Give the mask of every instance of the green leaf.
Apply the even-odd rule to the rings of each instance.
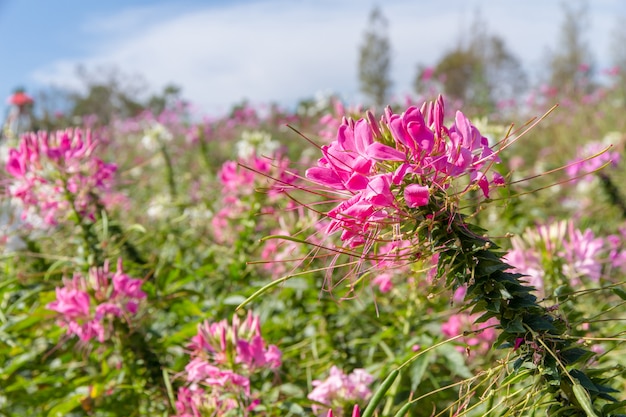
[[[561,360],[567,365],[578,362],[582,360],[587,359],[593,356],[593,352],[582,348],[574,347],[574,348],[563,350],[561,353]],[[577,370],[573,370],[571,373],[573,377],[580,379],[577,375],[581,373],[585,380],[589,379],[581,372]],[[582,385],[589,389],[591,388],[581,381]]]
[[[412,363],[410,369],[409,373],[411,381],[411,391],[415,391],[419,385],[422,380],[428,366],[431,362],[432,350],[419,357]]]
[[[504,329],[507,333],[514,334],[524,334],[526,333],[526,329],[524,327],[522,322],[519,318],[515,318],[506,324],[502,323]]]
[[[623,300],[626,300],[626,291],[618,287],[616,287],[612,289],[612,292],[618,296]]]
[[[602,411],[604,415],[608,415],[607,413],[618,410],[626,410],[626,400],[625,400],[610,404],[606,404],[602,407]]]
[[[85,398],[84,395],[73,395],[55,406],[48,412],[47,417],[65,417],[69,412],[73,410],[77,407],[81,405],[81,401]]]
[[[409,402],[404,405],[404,406],[400,408],[396,414],[395,413],[394,417],[402,417],[406,415],[407,414],[409,410],[414,404],[413,402]]]
[[[546,317],[534,316],[525,316],[525,323],[533,330],[537,332],[545,331],[549,331],[551,332],[556,330],[552,323],[550,319]]]

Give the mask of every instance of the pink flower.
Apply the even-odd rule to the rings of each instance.
[[[567,164],[566,172],[572,179],[581,180],[585,179],[590,182],[594,176],[584,175],[599,170],[602,166],[607,165],[615,167],[619,164],[621,157],[620,153],[615,151],[606,150],[607,146],[599,142],[590,142],[578,150],[576,159]]]
[[[389,226],[398,224],[409,215],[409,210],[427,206],[433,197],[441,196],[457,177],[467,176],[470,186],[478,186],[488,198],[491,187],[504,185],[504,177],[495,173],[488,177],[487,172],[493,164],[499,162],[497,155],[489,146],[488,142],[461,112],[456,113],[454,124],[447,129],[443,123],[443,98],[433,103],[425,103],[421,110],[411,106],[403,114],[394,114],[389,107],[379,126],[369,112],[367,117],[356,121],[345,119],[339,127],[336,140],[328,145],[322,146],[322,156],[315,166],[306,170],[306,178],[315,183],[330,190],[331,198],[339,203],[326,214],[331,220],[326,233],[330,234],[341,231],[341,239],[346,247],[353,248],[363,245],[367,247]]]
[[[226,411],[236,407],[245,410],[245,416],[259,404],[259,399],[252,390],[250,378],[261,371],[277,369],[281,364],[281,352],[274,344],[267,347],[260,333],[259,317],[250,313],[243,321],[235,315],[230,323],[225,320],[218,322],[205,321],[198,326],[198,334],[193,337],[189,346],[190,361],[185,368],[187,382],[193,387],[203,386],[207,388],[192,404],[203,404],[203,410],[214,410],[219,416],[221,411]]]
[[[261,335],[258,317],[249,312],[243,323],[238,316],[234,316],[231,325],[225,320],[215,323],[205,321],[198,326],[198,334],[192,338],[190,347],[193,356],[211,357],[211,362],[220,365],[227,365],[229,358],[236,357],[236,363],[244,367],[248,373],[260,368],[275,369],[281,365],[280,352],[276,346],[272,345],[267,347]]]
[[[477,324],[473,323],[480,315],[471,315],[467,313],[459,313],[451,316],[447,321],[441,325],[441,331],[447,337],[454,337],[462,334],[467,331],[472,333],[460,339],[466,346],[471,348],[469,356],[473,358],[477,355],[483,355],[487,353],[491,347],[497,336],[495,326],[499,324],[497,318],[489,318],[486,322]],[[458,346],[457,350],[461,352],[465,350],[463,346]]]
[[[572,285],[577,285],[580,281],[580,277],[585,277],[597,283],[602,275],[602,257],[605,252],[605,240],[601,238],[596,238],[593,232],[589,228],[583,232],[574,228],[573,222],[569,222],[567,238],[563,242],[563,248],[562,255],[566,262],[563,266],[563,274],[571,280]]]
[[[66,328],[68,334],[78,336],[81,341],[86,342],[96,337],[100,343],[105,342],[113,331],[113,321],[119,318],[129,318],[124,313],[125,311],[131,315],[136,315],[140,300],[146,297],[145,293],[131,284],[132,291],[119,291],[115,286],[115,277],[123,275],[121,259],[118,263],[118,271],[114,274],[110,272],[108,262],[102,267],[92,267],[86,277],[77,272],[71,280],[64,279],[64,287],[56,287],[56,300],[47,305],[48,309],[55,311],[59,314],[58,322],[61,327]],[[132,284],[142,283],[139,281],[127,277],[125,282],[138,281]]]
[[[204,392],[201,388],[193,388],[181,387],[178,392],[177,399],[175,404],[177,413],[175,417],[203,417],[200,409]]]
[[[418,184],[410,184],[405,188],[404,192],[404,196],[408,206],[413,208],[423,206],[428,204],[430,192],[428,186],[422,186]]]
[[[71,212],[71,207],[85,219],[93,220],[99,203],[98,196],[106,194],[111,188],[116,168],[114,164],[105,163],[93,155],[98,142],[89,132],[69,129],[48,134],[47,132],[27,133],[21,136],[19,148],[10,150],[5,170],[14,178],[9,186],[9,192],[11,196],[21,202],[27,212],[41,217],[47,225],[55,226],[61,218]]]
[[[121,259],[119,259],[116,273],[112,276],[114,291],[113,295],[132,299],[139,299],[146,298],[146,293],[141,290],[141,288],[143,281],[139,279],[134,279],[123,273]]]
[[[68,322],[79,318],[88,318],[90,315],[90,298],[87,292],[72,288],[56,288],[56,301],[52,302],[47,305],[48,309],[56,311],[62,315]]]
[[[102,320],[105,316],[109,314],[116,317],[122,317],[122,309],[118,305],[111,303],[105,303],[100,304],[96,307],[95,314],[95,320]]]
[[[583,231],[577,229],[572,221],[564,221],[551,224],[539,225],[535,228],[526,229],[520,237],[513,238],[512,243],[513,248],[502,258],[513,267],[513,271],[526,275],[525,279],[538,290],[540,296],[544,296],[544,289],[547,284],[552,284],[553,288],[561,284],[557,278],[562,277],[567,279],[566,283],[576,287],[584,284],[585,279],[597,283],[603,275],[603,267],[620,258],[620,251],[615,246],[614,238],[605,238],[596,237],[590,229]],[[554,272],[548,276],[558,280],[550,283],[544,282],[546,278],[546,271]]]
[[[392,275],[391,273],[381,273],[372,280],[372,284],[377,285],[379,289],[382,293],[388,293],[393,288]]]
[[[382,293],[388,293],[393,287],[393,283],[394,277],[406,280],[406,276],[410,269],[412,250],[411,243],[408,239],[390,242],[379,246],[373,259],[373,267],[379,272],[372,281],[372,285],[377,285],[379,289]]]
[[[316,388],[306,397],[311,400],[326,405],[325,407],[317,404],[312,405],[313,413],[318,416],[322,416],[326,415],[328,409],[332,410],[339,416],[344,407],[358,402],[363,403],[371,397],[372,393],[369,386],[374,380],[373,376],[362,369],[356,369],[350,374],[346,374],[337,367],[332,366],[328,378],[324,380],[313,380],[312,385]]]

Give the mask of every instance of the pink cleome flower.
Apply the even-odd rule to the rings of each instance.
[[[621,158],[620,152],[608,150],[606,145],[598,141],[594,142],[589,142],[578,150],[576,158],[567,165],[566,172],[572,180],[584,180],[591,181],[594,176],[586,175],[599,170],[604,166],[617,166]]]
[[[131,278],[123,273],[121,259],[119,259],[117,270],[114,274],[110,272],[108,262],[101,268],[95,267],[90,269],[87,278],[79,273],[74,274],[71,280],[64,280],[64,287],[56,287],[56,300],[48,304],[47,308],[59,314],[58,323],[61,327],[66,328],[68,334],[78,336],[82,342],[87,342],[94,338],[103,343],[111,336],[113,329],[113,321],[117,318],[126,318],[136,314],[141,300],[147,297],[141,289],[142,280]]]
[[[351,374],[346,374],[339,368],[332,366],[328,377],[324,380],[315,380],[311,383],[315,388],[309,394],[307,398],[317,403],[312,405],[313,413],[318,416],[324,416],[333,411],[336,415],[340,416],[344,407],[358,402],[362,403],[366,401],[371,397],[372,393],[369,387],[374,380],[373,376],[363,369],[355,369]],[[358,411],[358,405],[354,408]],[[325,406],[319,405],[318,403],[324,404]]]
[[[24,217],[33,214],[42,217],[45,223],[52,226],[56,225],[61,217],[72,211],[72,206],[84,218],[93,218],[96,210],[94,195],[110,190],[116,168],[114,164],[105,163],[93,155],[98,142],[89,131],[85,132],[79,129],[69,129],[48,134],[47,132],[29,133],[22,135],[18,148],[10,149],[5,170],[14,178],[9,187],[10,195],[20,201],[24,207]]]
[[[489,350],[496,339],[497,335],[495,326],[499,324],[498,320],[494,318],[488,319],[485,323],[474,324],[479,315],[474,315],[467,313],[459,313],[451,316],[448,321],[442,324],[441,329],[442,333],[448,337],[454,337],[462,334],[467,331],[472,333],[460,339],[466,346],[457,346],[457,351],[464,352],[465,347],[469,348],[469,357],[474,358],[477,356],[486,354]]]
[[[444,104],[441,96],[436,102],[424,104],[421,109],[411,107],[401,114],[395,114],[388,108],[379,125],[371,114],[361,120],[344,119],[338,130],[336,141],[321,147],[322,155],[316,166],[306,170],[306,178],[332,192],[334,200],[340,202],[326,214],[331,220],[327,230],[328,235],[341,230],[341,239],[347,247],[354,248],[370,243],[376,234],[388,225],[398,223],[401,218],[409,216],[412,210],[429,205],[435,194],[445,192],[456,178],[466,177],[468,186],[477,186],[488,199],[492,187],[505,184],[503,178],[496,172],[488,179],[487,172],[493,163],[499,162],[497,155],[489,146],[488,142],[461,112],[457,112],[454,123],[449,127],[443,125]]]
[[[572,220],[546,224],[542,224],[535,227],[526,229],[521,236],[514,237],[512,241],[512,248],[502,259],[512,266],[512,271],[526,275],[525,279],[537,290],[540,297],[545,296],[546,287],[555,288],[562,282],[544,282],[548,277],[565,279],[568,284],[574,287],[582,286],[587,282],[597,283],[602,277],[606,267],[621,268],[623,261],[626,257],[617,236],[597,237],[590,228],[583,231],[576,228]],[[552,273],[547,275],[546,270]],[[558,273],[555,277],[554,272]]]
[[[274,370],[280,367],[282,360],[280,350],[274,345],[267,346],[261,335],[259,317],[249,312],[244,321],[235,315],[231,322],[224,320],[217,322],[205,321],[198,326],[198,334],[193,337],[189,346],[191,359],[185,368],[186,378],[189,386],[179,389],[179,416],[197,416],[193,412],[199,408],[211,410],[218,415],[222,412],[244,406],[245,414],[255,408],[259,401],[251,390],[250,377],[263,370]]]

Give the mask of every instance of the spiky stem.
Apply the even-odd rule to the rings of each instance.
[[[462,216],[457,215],[451,221],[445,217],[451,214],[442,211],[439,224],[445,224],[449,226],[430,230],[428,238],[433,242],[434,247],[447,247],[439,255],[438,276],[446,279],[447,285],[454,287],[468,285],[466,300],[473,313],[481,314],[478,323],[493,317],[500,322],[501,332],[494,347],[513,349],[519,354],[513,365],[516,371],[524,366],[532,368],[541,375],[549,390],[564,402],[563,406],[572,407],[572,412],[566,415],[589,415],[587,410],[593,410],[593,403],[597,398],[612,399],[607,393],[613,390],[596,382],[579,369],[581,364],[592,356],[591,352],[580,347],[575,338],[566,334],[567,326],[563,319],[551,313],[549,309],[539,304],[533,292],[534,288],[524,283],[522,275],[507,271],[512,268],[502,260],[495,244],[483,236],[484,231],[475,226],[465,223]],[[588,394],[583,396],[577,394],[582,389]]]

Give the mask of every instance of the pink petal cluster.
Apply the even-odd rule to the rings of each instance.
[[[571,285],[577,285],[581,283],[580,278],[584,277],[594,282],[598,282],[602,275],[602,269],[606,255],[606,240],[600,237],[596,238],[594,232],[587,228],[584,232],[574,227],[573,222],[568,223],[568,233],[567,237],[563,242],[563,247],[560,253],[565,262],[563,266],[563,274],[570,279]]]
[[[68,334],[78,336],[83,343],[95,338],[102,343],[109,338],[113,329],[113,323],[116,318],[127,318],[136,314],[141,300],[147,297],[141,289],[142,281],[131,277],[123,273],[121,258],[119,259],[116,272],[112,274],[107,261],[102,268],[96,267],[91,268],[86,277],[77,272],[71,280],[64,280],[64,287],[56,287],[56,300],[50,303],[45,307],[58,313],[58,323],[61,327],[66,328]]]
[[[496,318],[489,318],[486,322],[476,324],[475,322],[479,315],[463,312],[451,316],[446,323],[441,324],[441,331],[447,337],[453,337],[458,336],[466,332],[472,332],[459,340],[466,346],[457,346],[458,352],[464,352],[469,347],[469,358],[474,358],[477,356],[486,354],[489,350],[497,337],[496,327],[499,323]]]
[[[214,395],[208,397],[202,388],[195,386],[190,387],[182,387],[178,390],[177,399],[175,403],[176,411],[176,417],[193,417],[220,416],[231,415],[227,413],[240,409],[237,402],[234,398],[221,398]],[[247,409],[242,415],[245,415],[255,407]]]
[[[85,132],[79,129],[69,129],[51,133],[43,132],[23,134],[18,149],[10,149],[5,170],[14,178],[9,187],[10,195],[20,201],[24,207],[24,217],[31,213],[41,217],[47,225],[56,225],[61,217],[74,209],[84,218],[92,218],[96,210],[94,196],[111,188],[116,168],[114,164],[105,163],[93,154],[98,142],[94,139],[89,131]]]
[[[616,151],[606,150],[607,146],[600,142],[590,142],[579,149],[577,158],[567,164],[566,172],[570,178],[574,178],[581,177],[580,180],[585,179],[589,181],[593,179],[593,176],[585,175],[586,174],[595,172],[605,165],[616,166],[619,164],[621,157],[620,153]]]
[[[410,270],[412,250],[411,242],[407,240],[398,240],[389,242],[379,247],[373,261],[375,270],[377,271],[372,283],[377,286],[382,293],[388,293],[393,287],[393,278],[397,276],[406,276]]]
[[[568,280],[569,285],[576,286],[582,285],[584,281],[598,282],[603,275],[605,266],[612,266],[620,269],[625,265],[626,255],[622,249],[620,236],[598,237],[589,229],[582,231],[576,228],[572,220],[542,225],[525,230],[521,237],[515,237],[512,241],[512,248],[503,258],[509,265],[513,266],[512,271],[524,274],[531,285],[536,288],[540,296],[544,295],[546,271],[558,271],[558,274]],[[552,284],[561,284],[557,282]]]
[[[197,416],[193,412],[185,414],[189,410],[197,409],[202,404],[215,412],[243,406],[238,401],[245,399],[245,408],[252,410],[258,401],[252,398],[250,377],[263,370],[275,370],[280,367],[282,354],[275,345],[267,346],[261,335],[259,317],[249,312],[244,320],[235,315],[231,322],[224,320],[217,322],[205,321],[198,326],[198,334],[193,337],[189,346],[191,359],[185,368],[186,376],[189,387],[179,390],[179,399],[178,416]]]
[[[457,112],[454,123],[448,128],[443,124],[444,106],[441,96],[435,103],[424,103],[421,109],[410,107],[402,114],[394,114],[389,107],[379,125],[370,114],[361,120],[344,119],[338,130],[336,141],[321,147],[322,155],[316,166],[306,170],[306,177],[339,195],[340,203],[327,213],[331,220],[327,233],[341,231],[341,239],[346,246],[353,248],[365,244],[380,228],[389,223],[395,223],[413,209],[428,205],[434,193],[447,190],[455,179],[466,175],[469,185],[477,185],[488,198],[492,186],[504,184],[503,178],[495,172],[489,180],[486,172],[493,163],[498,162],[497,156],[490,148],[488,142],[461,112]]]
[[[211,221],[216,239],[222,243],[227,243],[231,237],[227,233],[232,222],[236,232],[242,227],[239,221],[233,222],[253,210],[253,197],[258,190],[263,188],[270,202],[276,201],[286,188],[295,182],[297,178],[289,168],[289,158],[276,154],[272,160],[254,155],[243,161],[228,161],[224,163],[218,174],[218,178],[222,186],[221,209],[217,211]],[[271,210],[270,204],[265,206],[264,210]]]
[[[351,374],[346,374],[340,369],[335,366],[332,366],[328,377],[324,380],[314,380],[312,384],[314,388],[306,398],[316,402],[312,407],[313,413],[318,416],[324,416],[333,411],[334,415],[341,416],[345,407],[357,403],[363,404],[371,397],[372,393],[370,389],[370,384],[374,381],[374,377],[363,369],[355,369]],[[323,406],[317,403],[325,404]]]

